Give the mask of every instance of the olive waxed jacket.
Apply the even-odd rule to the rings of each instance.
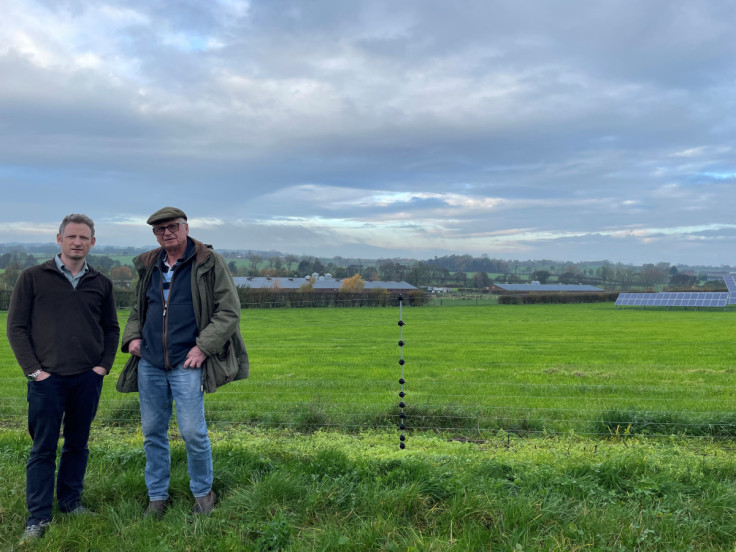
[[[204,391],[212,392],[228,382],[248,378],[249,374],[249,362],[246,348],[239,328],[240,314],[240,305],[238,293],[224,260],[210,246],[189,238],[195,244],[195,256],[191,273],[191,287],[193,306],[198,328],[196,344],[207,357],[202,369],[202,386]],[[132,260],[139,275],[135,302],[131,310],[123,335],[121,351],[128,352],[130,340],[142,338],[147,311],[146,293],[162,249],[158,248],[147,252]],[[124,393],[138,391],[137,374],[139,357],[131,354],[117,382],[117,390]]]

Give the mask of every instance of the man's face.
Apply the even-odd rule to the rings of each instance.
[[[158,242],[163,248],[168,250],[186,247],[186,243],[188,234],[188,224],[180,219],[175,219],[156,223],[153,227],[154,233]],[[173,230],[170,228],[178,225],[177,229]],[[164,233],[159,233],[162,229]]]
[[[61,247],[62,257],[71,260],[81,260],[85,258],[95,243],[95,239],[92,235],[90,227],[83,223],[68,223],[64,228],[63,235],[57,233],[57,242]]]

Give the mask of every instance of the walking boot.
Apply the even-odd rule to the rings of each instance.
[[[37,523],[31,524],[26,526],[24,533],[20,540],[21,544],[32,542],[42,538],[50,522],[42,521]]]
[[[167,500],[151,500],[147,508],[144,513],[144,518],[152,518],[157,520],[161,519],[164,515],[167,508]]]
[[[200,497],[195,497],[195,504],[192,511],[195,514],[207,515],[211,513],[214,508],[217,498],[216,493],[211,489],[207,495]]]

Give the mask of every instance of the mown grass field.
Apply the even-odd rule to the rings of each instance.
[[[398,448],[399,312],[394,308],[244,310],[242,328],[252,361],[252,379],[229,385],[207,398],[220,504],[210,519],[191,518],[183,444],[174,438],[172,509],[161,523],[140,519],[146,500],[136,395],[120,396],[108,379],[93,434],[86,501],[103,515],[87,522],[56,515],[51,532],[36,550],[736,550],[736,462],[734,458],[734,311],[616,310],[612,304],[403,308],[404,370],[409,432],[405,451]],[[25,385],[4,337],[0,341],[0,488],[0,550],[15,545],[24,521],[24,462],[31,442],[25,432]],[[118,372],[126,358],[120,354],[115,366]]]

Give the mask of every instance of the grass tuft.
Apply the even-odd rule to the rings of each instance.
[[[642,411],[631,409],[613,409],[602,412],[599,416],[600,421],[595,422],[591,428],[593,432],[611,436],[648,435],[656,436],[669,435],[728,438],[736,437],[736,414],[719,414],[715,417],[699,414],[689,414],[674,412],[658,412]]]

